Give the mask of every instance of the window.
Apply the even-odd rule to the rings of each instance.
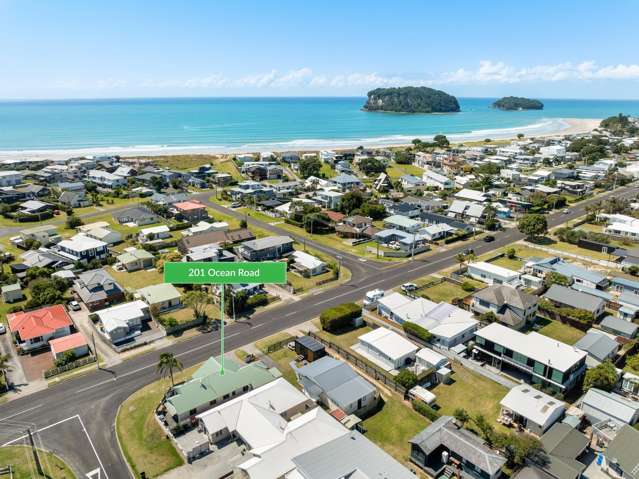
[[[517,352],[515,352],[514,351],[513,356],[514,361],[523,365],[526,365],[528,358],[525,356]]]
[[[535,361],[533,370],[534,370],[535,373],[544,376],[545,374],[545,365],[536,361]]]
[[[229,397],[229,394],[225,394],[223,397],[223,400],[225,400],[229,399],[230,395]]]
[[[554,382],[561,384],[563,384],[564,376],[562,372],[553,369],[552,371],[551,378]]]
[[[476,336],[476,343],[479,344],[484,345],[485,343],[485,339],[480,336]]]
[[[501,345],[495,343],[494,350],[499,353],[503,353],[504,349]]]

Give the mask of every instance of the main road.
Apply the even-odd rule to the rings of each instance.
[[[131,475],[118,447],[115,434],[115,421],[118,408],[129,395],[158,377],[155,370],[159,352],[170,352],[176,355],[186,367],[196,364],[219,352],[219,335],[215,332],[200,335],[174,344],[163,349],[141,354],[119,364],[109,371],[99,370],[52,386],[45,390],[0,405],[0,433],[8,422],[18,421],[42,428],[76,415],[81,417],[100,457],[105,471],[110,478],[123,478]],[[455,265],[457,253],[471,247],[477,255],[489,252],[522,239],[523,235],[513,228],[495,233],[495,242],[487,243],[480,240],[433,254],[425,258],[389,265],[371,261],[363,262],[355,256],[307,240],[313,247],[335,256],[340,254],[344,266],[353,271],[350,281],[334,288],[309,293],[298,301],[265,310],[248,320],[229,325],[226,329],[226,350],[231,350],[316,317],[326,308],[341,303],[360,300],[366,291],[376,288],[389,289],[401,284]],[[638,195],[639,186],[628,186],[598,196],[571,207],[570,212],[548,215],[548,227],[554,227],[583,215],[587,204],[612,196],[625,197]],[[248,221],[275,233],[295,236],[272,225],[249,218]],[[87,447],[74,439],[67,438],[77,450]],[[215,204],[216,209],[223,208]]]

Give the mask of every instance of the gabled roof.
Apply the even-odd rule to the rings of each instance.
[[[52,352],[56,354],[72,350],[87,345],[87,340],[81,332],[77,332],[72,334],[58,338],[50,340],[49,343]]]
[[[603,420],[611,418],[624,423],[631,423],[639,410],[639,402],[628,399],[618,394],[609,392],[594,388],[590,388],[586,393],[581,400],[580,405],[582,409],[587,408],[587,415],[592,416],[600,420]]]
[[[622,333],[631,337],[634,337],[637,333],[638,328],[639,330],[639,325],[613,316],[608,316],[602,320],[600,324],[602,327],[610,329],[610,330]]]
[[[14,333],[18,333],[22,341],[51,334],[60,329],[66,327],[74,325],[72,321],[63,305],[54,305],[31,311],[6,314],[10,330]]]
[[[545,426],[548,421],[560,410],[565,409],[565,404],[557,399],[533,388],[532,386],[524,384],[512,388],[500,402],[501,405],[528,419],[541,426]]]
[[[505,304],[520,309],[526,309],[538,303],[538,298],[535,296],[524,292],[508,285],[492,285],[475,293],[473,296],[480,299],[499,306],[500,307]]]
[[[639,431],[625,424],[618,432],[613,440],[609,444],[604,454],[605,454],[609,462],[615,460],[624,472],[624,477],[628,477],[632,479],[639,479],[639,455],[638,451],[639,439]]]
[[[606,334],[594,331],[590,331],[573,345],[577,348],[588,353],[592,357],[599,361],[603,361],[616,351],[620,345]]]
[[[547,454],[549,462],[544,468],[554,476],[563,479],[570,479],[578,477],[583,470],[587,467],[576,459],[586,448],[589,443],[589,439],[583,434],[569,425],[564,423],[556,423],[540,438],[543,448]]]
[[[600,298],[566,287],[554,283],[543,296],[545,298],[549,300],[575,308],[593,312],[600,308],[606,302]]]

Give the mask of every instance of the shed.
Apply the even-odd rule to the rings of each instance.
[[[54,360],[57,359],[66,352],[73,352],[75,359],[89,354],[89,350],[87,340],[81,332],[77,332],[72,334],[48,341],[49,343]]]
[[[306,361],[312,362],[326,355],[325,346],[321,343],[310,336],[306,335],[295,339],[295,353],[303,356]]]
[[[1,290],[2,300],[6,303],[10,303],[22,300],[25,297],[19,283],[14,283],[16,284],[11,284],[2,286]]]

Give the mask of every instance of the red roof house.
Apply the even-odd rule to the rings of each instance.
[[[77,358],[88,354],[88,344],[86,339],[80,331],[72,334],[51,340],[49,343],[53,357],[57,359],[59,355],[66,353],[64,352],[72,351]]]
[[[20,348],[25,351],[29,351],[43,347],[52,339],[62,337],[70,334],[73,323],[66,310],[63,305],[54,305],[31,311],[7,314],[8,325]]]
[[[187,200],[189,201],[179,202],[174,204],[173,206],[176,212],[182,214],[187,220],[192,221],[204,219],[208,217],[207,213],[206,208],[203,204],[198,201],[194,200]]]

